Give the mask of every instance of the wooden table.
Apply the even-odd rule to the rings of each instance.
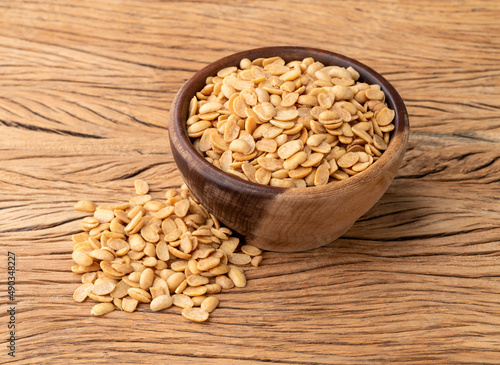
[[[500,363],[500,14],[499,1],[258,1],[247,2],[223,1],[41,1],[1,1],[0,6],[0,289],[0,364],[328,364],[395,363],[441,364]],[[205,64],[237,51],[269,45],[298,45],[322,48],[350,56],[378,70],[398,89],[408,108],[412,132],[409,147],[397,178],[377,205],[361,218],[342,238],[325,247],[308,252],[285,254],[266,252],[261,267],[248,269],[248,287],[220,294],[221,305],[204,325],[186,321],[175,308],[156,314],[145,308],[132,314],[116,311],[104,317],[90,317],[91,302],[77,304],[71,299],[80,277],[71,272],[71,234],[77,232],[82,214],[73,210],[74,201],[87,198],[101,203],[129,200],[136,177],[148,180],[155,196],[182,183],[169,149],[166,121],[171,101],[182,84]],[[12,306],[7,295],[7,252],[15,253],[15,358],[8,356],[8,310]]]

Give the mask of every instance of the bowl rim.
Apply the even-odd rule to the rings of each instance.
[[[370,67],[356,60],[344,55],[318,48],[291,46],[276,46],[256,48],[231,54],[212,62],[191,76],[178,91],[172,103],[169,119],[169,133],[172,147],[172,134],[176,134],[176,138],[183,148],[187,152],[207,170],[196,171],[205,178],[212,180],[213,176],[217,177],[217,183],[227,189],[238,189],[242,192],[264,196],[271,196],[287,192],[303,195],[329,195],[332,190],[341,190],[374,180],[383,172],[383,166],[390,161],[391,157],[402,155],[406,149],[409,133],[409,120],[407,110],[402,98],[392,84],[381,75]],[[312,57],[318,62],[317,56],[331,58],[334,62],[325,66],[336,65],[344,67],[353,66],[360,75],[360,79],[371,84],[374,83],[379,84],[385,95],[385,101],[395,111],[394,128],[388,148],[383,152],[379,159],[365,170],[344,180],[330,182],[325,185],[300,188],[286,188],[260,184],[247,181],[220,170],[200,155],[196,150],[187,134],[186,121],[189,102],[201,88],[195,88],[201,82],[205,83],[206,78],[215,75],[220,69],[230,66],[239,66],[240,60],[244,58],[255,59],[261,57],[281,56],[288,63],[286,52],[295,52],[304,53],[303,58]]]

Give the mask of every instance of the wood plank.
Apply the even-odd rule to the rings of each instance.
[[[7,291],[7,251],[16,253],[16,358],[7,355],[7,295],[0,295],[1,364],[104,364],[193,364],[338,364],[391,363],[408,364],[496,364],[500,358],[499,255],[500,231],[500,81],[499,2],[474,0],[459,2],[438,1],[404,2],[390,0],[347,2],[286,0],[242,2],[181,1],[145,2],[135,0],[70,2],[65,0],[0,2],[0,257],[0,286]],[[122,202],[132,196],[134,178],[147,179],[155,196],[182,183],[170,151],[166,122],[170,104],[181,85],[201,67],[226,55],[249,48],[290,44],[323,48],[353,57],[381,72],[400,91],[409,111],[412,132],[408,150],[398,175],[383,198],[340,239],[317,250],[286,254],[265,252],[262,267],[247,267],[248,287],[219,294],[220,306],[205,324],[187,322],[176,307],[156,314],[144,306],[132,314],[116,311],[100,318],[90,317],[91,302],[75,303],[71,297],[80,280],[71,270],[71,234],[78,232],[82,214],[71,209],[77,199],[90,199],[99,203]]]

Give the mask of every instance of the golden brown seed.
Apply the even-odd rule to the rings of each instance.
[[[264,138],[259,140],[256,142],[256,149],[259,151],[267,152],[272,153],[276,151],[277,149],[277,144],[276,140],[268,138]]]
[[[193,287],[189,286],[185,288],[184,288],[182,292],[182,293],[191,297],[196,296],[200,296],[206,294],[207,290],[208,289],[204,286],[199,286]]]
[[[184,273],[180,272],[175,272],[177,273],[172,274],[166,279],[170,294],[171,293],[173,293],[186,278]]]
[[[172,306],[173,302],[172,296],[171,298],[170,295],[160,295],[152,300],[150,304],[150,307],[152,311],[158,311],[166,309]]]
[[[298,117],[298,110],[294,107],[291,107],[287,108],[277,109],[276,114],[274,118],[279,121],[287,121],[292,120]]]
[[[229,238],[227,234],[222,231],[222,230],[214,228],[211,228],[211,233],[218,238],[222,240],[227,240]],[[231,234],[230,232],[229,234]]]
[[[132,265],[128,263],[113,263],[111,267],[118,272],[123,275],[129,274],[129,273],[133,272],[134,269]]]
[[[281,134],[283,133],[283,128],[272,125],[264,131],[263,136],[265,138],[276,138]]]
[[[307,140],[307,145],[311,147],[316,147],[318,146],[325,140],[326,136],[325,134],[312,134]]]
[[[111,297],[116,298],[121,298],[125,297],[128,293],[128,289],[131,287],[122,280],[120,280],[116,285],[114,289],[110,294]]]
[[[73,295],[74,300],[77,302],[82,302],[86,299],[88,295],[92,290],[94,286],[92,283],[87,283],[80,285],[75,291]]]
[[[200,114],[204,114],[218,111],[222,106],[220,103],[216,102],[208,102],[199,107],[199,112]]]
[[[205,295],[201,295],[199,296],[195,296],[191,297],[191,298],[193,302],[193,306],[196,307],[200,307],[202,302],[208,297]]]
[[[207,120],[203,120],[196,122],[189,126],[187,130],[189,137],[195,138],[197,137],[201,137],[205,129],[206,129],[212,126],[212,124],[210,120],[216,118],[218,115],[218,113],[208,113],[206,114],[200,115],[200,118],[209,119]]]
[[[358,136],[368,143],[370,144],[373,142],[372,138],[369,133],[359,127],[357,126],[359,125],[355,125],[351,128],[353,133],[357,136]]]
[[[384,133],[384,135],[386,135],[390,132],[394,130],[395,127],[394,124],[390,123],[389,125],[385,126],[380,126],[380,131]],[[386,143],[389,143],[389,140],[387,140]]]
[[[225,123],[224,134],[224,140],[228,143],[230,143],[237,138],[238,138],[240,132],[240,128],[238,124],[233,120],[229,120],[229,121]]]
[[[80,242],[76,243],[73,247],[73,250],[81,250],[86,252],[90,252],[90,250],[94,249],[93,245],[88,241],[82,241],[84,242]]]
[[[130,224],[130,220],[134,217],[140,212],[144,213],[143,214],[143,216],[146,212],[145,208],[139,205],[134,207],[133,208],[126,212],[126,217],[129,218],[129,222]],[[123,214],[122,215],[123,217]]]
[[[156,266],[155,266],[158,271],[162,270],[167,268],[168,266],[167,262],[162,260],[157,260]]]
[[[130,278],[125,276],[121,279],[130,287],[132,287],[139,288],[140,286],[138,282],[139,281],[133,281],[129,279]],[[128,288],[127,289],[128,291]]]
[[[87,254],[91,257],[96,260],[103,261],[110,261],[114,259],[115,257],[115,255],[108,250],[102,249],[103,248],[97,250],[93,250],[91,251]]]
[[[167,245],[168,244],[164,241],[160,241],[156,246],[156,255],[158,258],[159,259],[164,261],[168,261],[170,257]]]
[[[142,227],[141,231],[141,235],[144,239],[145,240],[149,242],[156,243],[159,239],[159,235],[158,233],[152,225],[147,225]]]
[[[232,237],[227,240],[223,241],[220,247],[218,248],[221,250],[227,255],[228,255],[234,252],[238,246],[239,242],[240,242],[238,238],[236,237]]]
[[[327,143],[324,140],[323,142],[318,145],[319,146],[310,146],[310,149],[315,152],[325,154],[329,153],[331,149],[331,146]]]
[[[139,282],[140,286],[140,288],[144,290],[148,290],[152,285],[155,277],[155,274],[152,268],[148,267],[141,274]]]
[[[217,266],[213,268],[208,271],[211,275],[216,276],[223,274],[227,274],[225,273],[229,272],[229,267],[227,264],[223,263],[222,263]]]
[[[242,288],[246,286],[246,278],[242,270],[236,267],[231,267],[231,268],[228,274],[229,277],[233,282],[236,287]]]
[[[371,100],[382,100],[384,97],[384,93],[380,90],[374,89],[373,88],[365,90],[365,95]]]
[[[195,275],[199,274],[200,272],[197,268],[197,260],[195,259],[190,259],[188,262],[188,268],[191,273]]]
[[[142,195],[134,197],[129,200],[130,203],[135,205],[139,205],[141,206],[145,204],[151,200],[151,196],[147,194],[143,195]]]
[[[290,188],[295,186],[293,182],[289,179],[285,179],[273,178],[270,181],[270,185],[272,186],[286,188]]]
[[[112,238],[107,241],[107,245],[109,249],[110,247],[115,252],[117,256],[122,256],[126,254],[130,249],[129,243],[125,241],[122,239],[116,238]]]
[[[183,271],[187,268],[188,262],[185,260],[178,260],[171,263],[171,269],[177,272],[179,272]]]
[[[215,294],[220,293],[222,289],[220,285],[216,283],[212,283],[214,284],[208,284],[204,286],[207,288],[207,294]]]
[[[74,206],[74,209],[78,211],[93,213],[94,212],[96,208],[95,203],[91,202],[93,201],[85,200],[80,200],[82,201],[78,201]]]
[[[352,166],[351,169],[356,172],[359,172],[364,170],[368,167],[369,167],[371,163],[369,162],[358,162]]]
[[[387,149],[387,144],[384,140],[383,138],[378,135],[374,135],[373,138],[373,145],[379,150],[383,150]]]
[[[89,266],[93,264],[93,259],[84,251],[79,249],[74,251],[73,250],[72,256],[73,260],[79,265],[84,266]]]
[[[134,181],[135,190],[138,195],[144,195],[148,193],[149,191],[149,186],[147,182],[143,180],[139,179],[138,179]]]
[[[255,176],[256,180],[259,184],[268,185],[272,177],[271,171],[268,170],[262,167],[262,168],[257,169],[256,172]]]
[[[284,160],[288,159],[290,157],[296,153],[303,149],[304,146],[301,140],[295,140],[287,142],[278,148],[277,152],[280,158]]]
[[[175,273],[173,270],[169,269],[162,269],[159,274],[160,278],[164,279],[166,281],[169,277]]]
[[[262,250],[252,245],[243,245],[241,248],[242,251],[246,254],[252,256],[257,256],[262,254]]]
[[[307,160],[307,153],[303,151],[299,151],[287,159],[283,164],[283,168],[287,169],[288,170],[292,170],[296,168]]]
[[[216,277],[216,284],[217,284],[223,289],[230,289],[234,287],[235,285],[234,283],[228,276],[224,275],[220,275]]]
[[[343,168],[348,168],[354,165],[359,159],[359,154],[354,152],[348,152],[340,157],[337,161],[338,166],[342,167]]]
[[[114,218],[110,223],[110,228],[111,232],[119,233],[120,234],[125,235],[125,229],[124,231],[125,226],[121,224],[119,220],[116,218]]]
[[[115,306],[116,307],[120,310],[124,310],[122,308],[122,299],[118,298],[113,298],[113,301],[112,302]]]
[[[104,315],[113,311],[114,311],[115,307],[114,304],[110,303],[98,303],[100,304],[96,304],[91,310],[91,315],[95,316],[99,316]]]
[[[135,299],[128,296],[122,299],[122,310],[128,312],[132,313],[136,309],[139,302],[139,301]]]
[[[190,297],[184,294],[174,294],[172,297],[173,305],[183,308],[189,308],[193,307],[194,303]]]
[[[251,263],[253,265],[251,266],[258,267],[261,262],[263,258],[262,256],[254,256],[256,257],[252,257]]]
[[[197,275],[191,275],[187,277],[187,282],[191,287],[201,286],[209,283],[209,279],[206,277],[201,276]]]
[[[172,246],[173,242],[169,245],[167,245],[167,248],[169,252],[169,254],[181,259],[188,260],[191,258],[191,254],[188,254]],[[180,241],[177,242],[180,243]]]
[[[208,296],[201,304],[201,309],[202,309],[209,313],[213,312],[217,307],[219,304],[219,299],[213,296]]]
[[[283,98],[280,105],[283,107],[290,107],[294,105],[297,101],[299,97],[299,94],[295,92],[291,92],[287,94],[283,97]]]
[[[209,319],[209,313],[204,310],[200,308],[184,308],[181,313],[183,314],[181,315],[188,319],[195,322],[203,322]]]
[[[233,264],[240,265],[245,265],[250,263],[251,259],[252,258],[248,255],[244,253],[233,253],[229,255],[228,256],[228,261]]]
[[[320,165],[316,170],[314,181],[315,186],[327,185],[329,177],[330,173],[330,165],[327,163],[323,163],[325,164]]]
[[[143,223],[142,219],[143,215],[143,211],[139,211],[131,220],[125,228],[125,233],[130,234],[137,232],[140,228],[142,228]]]
[[[84,273],[82,276],[82,283],[84,284],[88,283],[92,283],[96,280],[97,276],[97,273],[95,272],[87,272],[89,273]]]
[[[76,243],[88,241],[90,237],[87,233],[83,232],[82,233],[74,234],[72,236],[72,240]]]
[[[348,178],[349,176],[348,174],[343,171],[339,170],[336,170],[331,176],[338,180],[344,180]]]
[[[174,214],[179,217],[185,217],[189,209],[189,200],[185,199],[182,200],[177,202],[174,206]]]
[[[161,225],[162,231],[165,234],[163,235],[167,235],[174,230],[177,229],[177,225],[175,223],[171,218],[168,218],[164,220]]]
[[[269,157],[263,157],[258,159],[258,162],[260,166],[269,171],[275,171],[279,170],[283,168],[283,162],[280,160],[275,158]]]
[[[104,278],[99,278],[94,282],[94,286],[92,290],[93,293],[99,295],[104,295],[109,294],[115,289],[117,282],[115,279],[108,278],[106,277],[102,277]]]
[[[188,285],[187,282],[187,280],[185,280],[176,288],[175,292],[176,294],[180,294],[183,293],[184,289],[186,289]]]
[[[146,291],[140,288],[129,288],[127,292],[129,296],[135,299],[140,302],[145,303],[150,303],[152,298],[150,294]]]
[[[98,295],[92,292],[89,292],[87,296],[93,300],[104,303],[110,303],[114,300],[113,299],[111,296],[107,295]]]
[[[144,206],[145,209],[151,213],[155,213],[162,209],[166,207],[167,206],[163,203],[158,201],[148,201]]]
[[[166,235],[165,236],[165,241],[170,242],[174,241],[180,238],[183,233],[183,231],[177,228],[173,230]]]
[[[161,287],[151,287],[149,290],[149,291],[151,295],[153,300],[159,296],[162,295],[166,295],[165,292],[165,290]],[[169,296],[170,296],[169,292],[168,295]]]
[[[152,267],[156,266],[157,262],[157,259],[155,257],[149,256],[147,257],[145,257],[142,262],[144,266],[148,267]]]
[[[245,141],[241,139],[235,139],[230,143],[229,148],[232,152],[240,152],[238,153],[246,154],[251,153],[251,146]]]
[[[139,252],[143,250],[145,248],[146,244],[146,243],[140,234],[134,234],[130,236],[129,235],[128,243],[129,241],[129,246],[131,250]]]
[[[184,253],[188,254],[192,251],[193,247],[193,242],[191,238],[191,235],[187,233],[183,233],[180,238],[180,243],[179,247]]]
[[[142,273],[145,269],[145,266],[144,269],[140,271],[137,271],[133,272],[128,276],[130,280],[135,281],[135,282],[139,283],[140,277]]]
[[[166,206],[155,213],[154,216],[155,218],[162,219],[162,220],[170,216],[174,211],[174,207],[172,206]]]
[[[91,264],[93,265],[87,266],[77,265],[73,265],[71,268],[72,272],[77,273],[85,273],[99,270],[99,264],[95,263]]]
[[[322,153],[311,153],[307,158],[301,165],[303,167],[311,167],[316,165],[320,163],[324,156]]]
[[[209,257],[202,259],[198,261],[197,266],[198,270],[203,271],[205,271],[211,269],[215,267],[220,263],[220,259],[215,257],[209,256]]]
[[[169,295],[170,293],[167,282],[163,278],[159,277],[156,277],[154,281],[153,285],[150,289],[151,291],[151,288],[155,288],[158,287],[162,289],[164,294]]]
[[[293,179],[302,179],[304,178],[311,173],[312,169],[312,167],[304,167],[300,166],[290,171],[286,170],[288,171],[288,176]]]
[[[99,220],[94,217],[85,217],[82,221],[82,229],[85,231],[90,231],[95,228],[99,225]]]

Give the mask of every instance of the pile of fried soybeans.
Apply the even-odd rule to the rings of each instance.
[[[209,162],[226,172],[252,182],[279,187],[304,187],[325,185],[329,182],[346,179],[366,169],[378,159],[389,144],[395,113],[385,102],[385,96],[379,85],[358,82],[360,74],[352,67],[327,66],[310,58],[286,63],[280,56],[270,58],[242,59],[239,67],[228,67],[219,71],[216,76],[207,78],[205,87],[194,96],[190,102],[187,132],[195,147]]]
[[[135,180],[135,188],[137,195],[131,198],[128,203],[96,206],[92,201],[85,200],[75,203],[76,210],[93,214],[82,219],[82,233],[72,235],[74,243],[72,257],[76,264],[71,268],[73,272],[82,274],[82,285],[77,288],[73,296],[75,301],[82,302],[87,298],[100,302],[91,308],[91,315],[100,316],[118,309],[128,312],[134,312],[140,303],[149,304],[151,311],[161,311],[172,306],[181,307],[183,317],[198,322],[207,321],[211,312],[220,304],[216,294],[234,287],[242,288],[246,286],[246,277],[240,266],[250,264],[257,267],[262,259],[262,251],[255,246],[241,245],[238,237],[231,237],[231,230],[220,225],[217,219],[204,208],[184,185],[179,189],[170,189],[166,191],[164,200],[152,200],[147,182],[143,180]]]

